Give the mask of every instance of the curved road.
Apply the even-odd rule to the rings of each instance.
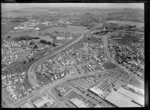
[[[60,49],[59,50],[56,48],[53,53],[50,53],[37,61],[32,64],[28,70],[27,74],[28,72],[28,76],[30,83],[34,85],[36,82],[36,76],[34,70],[35,67],[43,62],[47,59],[54,56],[58,53],[62,51],[71,46],[79,41],[83,38],[84,38],[84,34],[88,32],[86,32],[79,37],[79,38],[72,42],[68,45],[66,47],[62,46],[61,47],[61,49],[59,45],[58,49],[59,47]]]
[[[115,64],[123,70],[128,73],[129,77],[130,76],[128,80],[127,81],[128,83],[130,79],[134,77],[138,79],[139,79],[136,74],[135,74],[129,70],[125,67],[120,64],[119,64],[111,57],[108,47],[108,40],[107,40],[109,36],[110,38],[111,34],[109,34],[106,36],[107,35],[103,36],[104,45],[104,49],[105,55],[107,55],[108,58]]]
[[[93,28],[94,30],[96,26],[97,27],[99,24],[95,26],[94,27],[89,30],[88,30],[82,34],[79,38],[75,39],[75,41],[74,41],[69,44],[65,44],[61,46],[57,47],[56,46],[56,50],[55,48],[53,53],[50,53],[37,61],[32,64],[28,70],[27,74],[28,73],[29,82],[34,86],[36,86],[37,82],[36,77],[34,70],[35,67],[43,62],[47,59],[54,56],[55,55],[60,52],[64,50],[69,47],[78,42],[85,37],[84,34],[86,34],[93,30]]]
[[[18,101],[13,104],[13,107],[17,107],[25,103],[26,101],[31,99],[37,95],[46,91],[50,91],[48,92],[51,93],[51,89],[57,85],[58,84],[60,84],[68,80],[72,80],[71,79],[84,77],[91,76],[98,74],[102,74],[107,73],[111,71],[112,72],[113,71],[117,71],[117,68],[114,69],[101,71],[87,73],[85,74],[77,74],[70,76],[69,76],[59,79],[56,80],[51,83],[48,84],[39,89],[39,90],[32,93],[28,96],[25,97]],[[54,98],[56,99],[55,96]]]
[[[22,103],[32,98],[35,94],[44,92],[45,91],[48,89],[51,93],[51,90],[54,86],[70,79],[78,78],[90,75],[95,75],[93,74],[97,72],[92,73],[94,72],[86,74],[78,74],[62,78],[63,79],[59,79],[42,87],[39,91],[36,91],[32,93],[28,96],[21,99],[21,100],[14,104],[14,107],[20,105],[20,103]],[[77,39],[76,40],[65,47],[63,49],[63,47],[56,51],[51,54],[49,54],[35,62],[29,69],[28,72],[29,80],[32,81],[34,82],[31,82],[32,84],[37,83],[33,81],[36,81],[36,76],[34,72],[34,68],[38,65],[45,61],[47,58],[52,57],[58,53],[62,51],[71,46],[79,41],[83,38],[84,38],[84,34],[86,33],[83,34]],[[108,58],[115,64],[119,67],[124,70],[130,75],[132,73],[130,72],[125,68],[121,65],[120,65],[112,58],[111,58],[108,48],[108,43],[107,39],[110,35],[105,36],[107,35],[103,36],[104,45],[104,49],[105,55],[107,55]],[[101,71],[101,73],[108,72],[111,70],[107,70],[105,71]],[[133,74],[132,74],[129,79],[131,78]]]

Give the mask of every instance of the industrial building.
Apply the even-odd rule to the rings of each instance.
[[[95,108],[101,108],[103,106],[97,105],[96,104]]]
[[[63,85],[61,85],[55,88],[59,95],[63,97],[64,96],[71,91],[71,88],[66,85],[67,86]]]
[[[128,83],[127,88],[133,89],[136,93],[140,93],[140,94],[144,95],[144,89],[141,89],[137,87],[130,84],[129,85]]]
[[[24,108],[34,108],[34,106],[29,102],[26,103],[19,107]]]
[[[117,92],[118,92],[123,95],[129,98],[133,101],[137,103],[142,106],[144,106],[144,97],[134,93],[128,90],[121,87],[120,87]]]
[[[71,103],[80,108],[81,107],[82,108],[83,107],[87,107],[83,101],[77,98],[71,98],[70,101]]]
[[[48,100],[41,99],[36,101],[33,103],[37,108],[43,107],[42,106],[48,102]]]
[[[45,105],[49,105],[50,106],[54,105],[55,101],[52,99],[43,98],[41,97],[40,99],[33,102],[33,105],[38,108],[39,108]]]
[[[101,96],[103,93],[103,91],[95,87],[91,88],[90,87],[90,91],[94,92],[96,94]]]
[[[141,106],[133,102],[132,101],[131,99],[117,92],[113,91],[105,98],[105,99],[114,105],[118,107],[141,107]]]
[[[98,85],[92,88],[90,88],[90,92],[91,91],[100,96],[103,98],[103,94],[110,88],[110,84],[109,84],[108,80],[107,80],[100,82]]]

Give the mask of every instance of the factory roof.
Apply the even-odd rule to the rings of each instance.
[[[78,107],[87,107],[83,101],[78,99],[79,98],[71,98],[70,101],[71,102]]]
[[[106,100],[110,102],[118,107],[139,107],[141,106],[131,101],[131,99],[117,92],[113,91],[113,92],[109,94],[106,98]]]
[[[42,100],[38,100],[34,102],[34,104],[37,108],[41,107],[48,102],[50,101],[46,99],[40,99]]]
[[[140,92],[143,94],[144,94],[144,89],[141,89],[137,87],[130,84],[129,84],[126,86],[135,90],[135,91],[139,91]]]
[[[117,92],[118,92],[123,95],[125,95],[125,96],[130,98],[130,99],[143,106],[144,106],[144,97],[143,97],[128,90],[121,87],[120,87]]]
[[[96,87],[92,87],[94,88],[90,88],[90,90],[98,95],[102,95],[103,93],[104,92]]]

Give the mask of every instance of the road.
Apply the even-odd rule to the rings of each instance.
[[[30,96],[25,97],[16,103],[15,102],[14,106],[18,106],[19,105],[27,100],[28,100],[33,96],[38,93],[41,93],[46,91],[46,90],[50,91],[51,94],[51,89],[58,84],[60,84],[68,80],[76,78],[84,77],[90,75],[94,75],[94,73],[89,73],[87,74],[78,74],[70,76],[64,77],[66,78],[59,79],[42,87],[41,89],[40,87],[40,90],[34,92],[29,95]],[[72,42],[68,45],[66,47],[62,46],[63,47],[57,47],[60,48],[52,53],[50,53],[37,61],[29,68],[28,73],[29,79],[33,85],[36,83],[36,76],[34,70],[35,67],[43,62],[47,59],[54,56],[58,53],[66,49],[79,41],[83,38],[84,38],[84,34],[86,33],[83,34],[77,39],[73,42]],[[111,58],[108,48],[108,43],[107,38],[110,37],[110,34],[106,36],[103,36],[104,45],[104,49],[105,55],[107,55],[108,58],[115,64],[122,69],[126,71],[129,75],[131,75],[130,78],[129,79],[133,77],[134,76],[132,73],[132,76],[130,71],[125,68],[121,65],[116,62],[113,58]],[[105,73],[106,71],[101,71],[101,73]],[[110,73],[110,70],[107,70],[108,73],[109,71]],[[86,34],[88,32],[87,30]]]
[[[27,72],[28,74],[29,81],[31,81],[31,85],[33,82],[33,85],[35,80],[36,82],[36,76],[34,72],[34,68],[38,65],[43,62],[47,59],[51,57],[64,50],[71,46],[79,41],[83,38],[84,38],[84,34],[88,34],[86,33],[92,31],[93,28],[96,28],[94,27],[90,30],[88,30],[79,37],[74,39],[68,40],[70,41],[60,46],[55,48],[53,52],[54,53],[49,53],[42,58],[35,62],[31,65]],[[12,106],[19,102],[23,102],[27,100],[32,97],[34,97],[34,94],[38,93],[38,91],[32,91],[34,92],[30,94],[28,98],[28,95],[26,98],[26,96],[22,98],[17,101],[14,102],[14,104],[9,104],[10,106],[13,105]]]
[[[85,37],[84,34],[86,34],[92,31],[96,26],[92,28],[93,29],[88,30],[85,32],[78,38],[73,41],[69,44],[67,43],[56,48],[53,52],[54,53],[50,53],[45,56],[32,64],[28,70],[27,74],[28,72],[28,76],[30,83],[34,86],[36,86],[37,82],[36,83],[37,79],[36,81],[36,76],[34,72],[34,68],[38,65],[42,63],[47,59],[54,56],[58,53],[68,48],[69,47],[70,47],[74,44],[78,42]]]
[[[30,83],[34,85],[34,84],[38,84],[36,82],[36,76],[34,72],[35,67],[43,62],[47,59],[54,56],[58,53],[66,49],[74,44],[78,42],[83,38],[84,38],[84,34],[86,34],[92,30],[87,30],[86,32],[82,34],[79,38],[75,39],[75,41],[74,41],[69,44],[65,44],[60,46],[56,48],[55,49],[53,52],[54,53],[50,53],[45,56],[32,64],[28,70],[27,72]],[[20,100],[19,101],[19,102],[23,102],[29,98],[28,95],[27,97],[25,97]],[[38,92],[37,91],[33,92],[33,93],[29,95],[30,97],[33,96],[31,97],[35,96],[32,94],[36,94]],[[44,87],[46,87],[45,85]],[[50,84],[51,86],[51,83]]]
[[[15,107],[19,106],[24,103],[28,100],[32,99],[34,97],[39,94],[44,92],[47,91],[50,93],[51,93],[51,89],[56,86],[56,85],[61,84],[66,81],[69,80],[76,78],[86,77],[89,76],[98,74],[102,74],[114,71],[117,71],[117,68],[113,69],[107,70],[102,71],[92,72],[84,74],[77,74],[70,76],[65,77],[60,79],[58,79],[54,81],[53,82],[46,85],[41,88],[39,88],[41,89],[32,93],[28,96],[25,97],[18,101],[13,104],[13,107]]]
[[[109,37],[112,35],[110,34],[103,36],[104,45],[104,49],[105,55],[107,55],[108,58],[115,64],[129,74],[130,77],[129,78],[127,81],[127,82],[131,81],[129,80],[134,77],[139,79],[137,76],[138,75],[136,75],[132,72],[130,71],[126,68],[119,64],[111,57],[108,47],[108,37]],[[142,80],[138,80],[140,81]]]
[[[65,48],[64,46],[60,46],[53,51],[55,52],[51,53],[47,54],[47,55],[35,62],[34,61],[34,65],[33,63],[28,70],[28,76],[30,83],[34,85],[36,82],[33,81],[36,81],[36,76],[34,72],[34,68],[38,65],[45,61],[47,59],[54,56],[58,53],[64,50],[74,44],[81,40],[84,36],[84,35],[86,32],[85,33],[81,35],[78,39],[76,39],[68,45],[65,44]]]
[[[33,70],[37,64],[39,64],[43,62],[50,57],[51,57],[62,51],[71,46],[79,41],[84,38],[84,34],[86,34],[90,32],[96,27],[98,26],[96,25],[95,27],[91,28],[91,29],[84,32],[81,36],[70,43],[71,44],[66,43],[60,46],[55,48],[53,52],[54,53],[50,53],[45,56],[32,64],[28,70],[28,72],[34,71]]]
[[[65,47],[64,46],[58,47],[60,49],[54,49],[57,50],[52,53],[50,53],[45,56],[32,64],[28,70],[28,77],[30,82],[33,86],[37,86],[34,84],[37,84],[36,76],[34,71],[35,67],[43,62],[47,59],[54,56],[58,53],[62,51],[71,46],[79,41],[83,38],[84,38],[84,34],[88,33],[86,32],[83,34],[77,39],[75,41],[70,43],[70,44]],[[78,75],[76,76],[69,76],[63,79],[59,80],[54,83],[49,83],[51,84],[46,85],[40,89],[40,91],[44,90],[50,86],[50,88],[54,87],[56,85],[61,82],[65,80],[69,80],[69,78],[72,78],[84,76],[86,75]],[[28,96],[23,98],[19,101],[19,103],[22,102],[22,103],[28,99],[30,98],[28,97],[33,97],[34,95],[32,94],[37,94],[37,91],[34,92]],[[105,40],[104,39],[105,43],[107,43],[107,40],[104,36]],[[105,48],[106,47],[108,44],[105,44]]]

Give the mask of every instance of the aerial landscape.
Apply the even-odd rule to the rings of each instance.
[[[29,3],[1,3],[1,10],[1,70],[2,72],[1,77],[2,97],[1,106],[4,108],[98,108],[145,107],[144,67],[145,60],[144,49],[144,3]]]

